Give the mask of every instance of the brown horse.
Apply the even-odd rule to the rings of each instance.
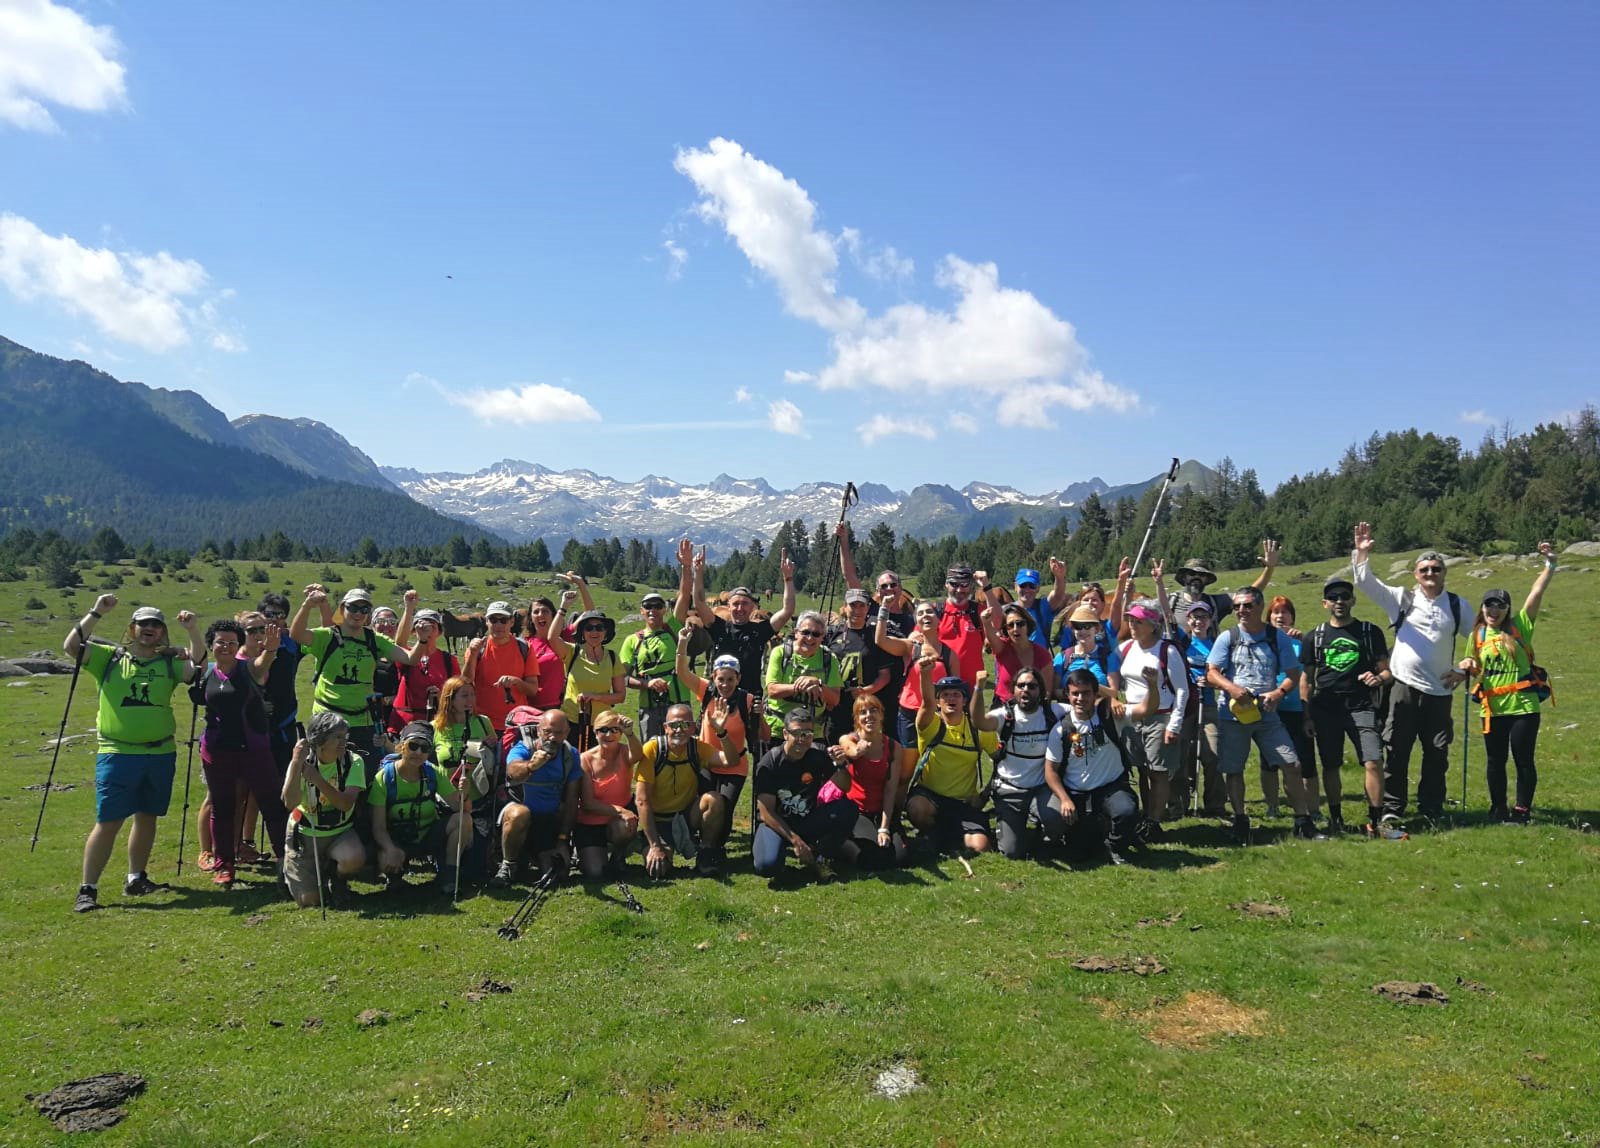
[[[456,615],[449,609],[441,608],[440,612],[443,623],[443,636],[451,652],[458,652],[457,642],[461,639],[470,640],[487,635],[487,625],[482,613]]]

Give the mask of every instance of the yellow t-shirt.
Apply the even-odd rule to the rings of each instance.
[[[980,751],[992,754],[998,746],[998,734],[989,732],[979,732],[975,741],[973,726],[965,718],[958,725],[947,725],[942,740],[929,753],[929,747],[941,728],[942,720],[936,718],[933,724],[917,731],[919,756],[926,753],[928,757],[917,783],[941,796],[971,801],[979,792],[979,765]]]
[[[699,792],[699,776],[691,762],[688,746],[680,757],[669,752],[665,763],[657,763],[663,741],[656,737],[643,745],[641,759],[635,768],[635,781],[649,786],[650,802],[653,813],[658,816],[675,814],[688,808]],[[717,752],[715,747],[697,739],[695,746],[701,769],[708,769],[711,757]]]

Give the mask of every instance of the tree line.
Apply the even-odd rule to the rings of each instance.
[[[1565,545],[1600,532],[1600,414],[1588,406],[1564,423],[1543,423],[1530,432],[1492,431],[1471,451],[1454,438],[1413,430],[1376,434],[1346,450],[1335,468],[1290,478],[1268,495],[1253,470],[1222,458],[1213,488],[1171,490],[1159,509],[1149,553],[1178,561],[1196,555],[1223,569],[1255,565],[1261,538],[1278,538],[1289,563],[1308,563],[1346,554],[1354,522],[1367,519],[1386,549],[1407,550],[1432,545],[1455,551],[1532,550],[1541,538]],[[350,550],[291,537],[282,530],[248,536],[207,537],[197,551],[126,540],[118,530],[104,526],[84,541],[22,525],[0,534],[0,578],[17,579],[34,566],[50,584],[71,585],[75,563],[133,558],[181,569],[191,557],[254,561],[346,561],[363,566],[427,568],[495,567],[524,572],[573,570],[622,592],[642,584],[667,589],[678,580],[675,559],[650,539],[567,539],[557,559],[543,539],[513,545],[458,534],[439,544],[383,545],[369,534]],[[956,558],[1006,580],[1022,565],[1043,569],[1050,555],[1062,556],[1072,580],[1107,577],[1123,555],[1134,554],[1156,504],[1160,488],[1152,487],[1140,498],[1104,503],[1094,494],[1039,534],[1027,518],[968,540],[901,538],[883,522],[850,537],[862,578],[890,568],[933,594]],[[799,591],[816,593],[837,577],[833,525],[785,521],[771,540],[752,539],[748,547],[707,566],[708,589],[778,590],[783,553],[794,563]]]

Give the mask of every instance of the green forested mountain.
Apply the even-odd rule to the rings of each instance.
[[[315,478],[269,457],[210,439],[218,431],[186,394],[127,385],[83,363],[57,360],[0,337],[0,417],[7,431],[0,443],[0,530],[25,525],[38,530],[55,529],[70,537],[86,537],[109,525],[130,538],[170,546],[196,547],[204,538],[244,537],[277,531],[328,546],[353,547],[365,536],[381,535],[392,545],[434,545],[460,534],[470,541],[487,535],[479,528],[446,517],[400,494]]]

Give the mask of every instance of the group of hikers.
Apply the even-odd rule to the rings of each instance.
[[[400,615],[357,587],[334,604],[325,586],[309,585],[295,610],[281,593],[204,630],[188,610],[176,615],[188,642],[173,645],[162,610],[139,606],[118,646],[91,639],[118,599],[105,593],[66,636],[65,651],[98,686],[96,805],[75,910],[92,911],[121,825],[131,818],[125,896],[161,889],[147,874],[157,820],[168,812],[177,768],[176,692],[189,688],[206,790],[197,825],[201,868],[227,887],[241,865],[272,862],[298,905],[338,904],[364,869],[400,889],[410,861],[430,861],[437,890],[457,896],[463,868],[498,888],[520,880],[617,877],[636,852],[648,877],[667,878],[681,860],[700,875],[720,875],[745,786],[751,788],[751,866],[764,877],[784,873],[791,853],[803,871],[826,880],[840,865],[875,871],[945,854],[1049,855],[1117,864],[1165,839],[1163,824],[1191,814],[1226,819],[1239,845],[1251,843],[1244,774],[1254,746],[1269,818],[1287,801],[1299,838],[1344,833],[1341,766],[1347,741],[1362,767],[1368,838],[1404,838],[1411,754],[1421,746],[1416,813],[1431,820],[1443,814],[1455,691],[1470,683],[1480,704],[1492,818],[1527,823],[1536,787],[1535,747],[1548,680],[1533,658],[1534,625],[1556,564],[1552,549],[1519,611],[1505,589],[1484,592],[1476,610],[1445,586],[1447,561],[1435,550],[1417,556],[1411,586],[1388,586],[1371,571],[1372,530],[1356,526],[1351,569],[1322,586],[1323,621],[1303,630],[1287,597],[1266,598],[1279,547],[1265,541],[1260,576],[1227,595],[1210,590],[1218,576],[1198,558],[1178,567],[1170,592],[1163,561],[1150,565],[1151,594],[1136,595],[1132,564],[1124,558],[1111,594],[1097,581],[1069,588],[1063,562],[1018,570],[1009,589],[960,562],[946,570],[942,596],[915,600],[892,569],[863,586],[844,526],[836,535],[844,601],[834,617],[797,608],[793,564],[783,555],[783,604],[768,616],[745,586],[707,596],[705,551],[681,541],[676,595],[643,594],[640,625],[613,651],[618,622],[597,608],[582,576],[568,572],[559,601],[538,597],[524,611],[498,600],[484,610],[489,631],[456,656],[440,646],[441,615],[406,590]],[[303,659],[312,662],[310,715],[301,723],[297,687]],[[1354,617],[1356,591],[1380,608],[1388,628]],[[272,852],[251,844],[261,827]]]

